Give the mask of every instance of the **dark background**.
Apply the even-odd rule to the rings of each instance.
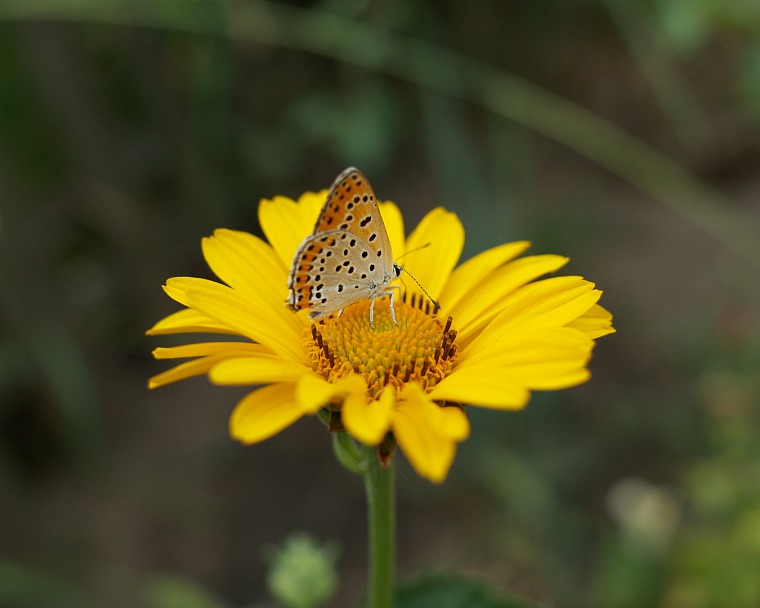
[[[259,446],[245,447],[228,439],[226,419],[243,391],[210,387],[203,377],[149,392],[146,379],[166,367],[148,354],[171,339],[145,338],[144,330],[177,308],[159,288],[168,276],[208,276],[199,241],[219,226],[258,232],[257,200],[325,188],[347,164],[367,173],[380,198],[397,202],[410,230],[427,211],[440,204],[458,213],[468,234],[464,258],[505,241],[531,239],[534,253],[558,253],[573,258],[564,272],[584,275],[603,289],[619,333],[599,341],[588,385],[536,396],[524,412],[471,411],[473,429],[443,486],[431,486],[402,462],[399,471],[399,572],[455,570],[478,575],[503,589],[557,606],[584,608],[752,608],[760,605],[760,326],[758,322],[760,253],[760,5],[722,0],[625,0],[239,2],[202,0],[147,2],[2,0],[0,14],[0,593],[24,606],[165,606],[174,589],[207,593],[229,606],[268,606],[263,551],[297,529],[340,543],[341,587],[331,607],[355,605],[365,582],[365,513],[362,481],[337,465],[321,423],[309,418]]]

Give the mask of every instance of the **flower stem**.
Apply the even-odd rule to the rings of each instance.
[[[367,448],[365,477],[368,505],[369,533],[369,582],[367,594],[367,608],[392,608],[394,593],[395,559],[395,511],[394,470],[393,459],[385,469],[373,448]]]

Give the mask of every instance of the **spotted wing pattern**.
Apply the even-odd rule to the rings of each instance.
[[[293,260],[288,283],[289,293],[288,305],[292,310],[311,309],[310,318],[319,319],[362,299],[373,299],[383,293],[396,275],[390,243],[374,193],[366,177],[358,169],[349,168],[338,176],[332,186],[313,231],[298,248]]]
[[[358,169],[351,167],[342,172],[334,182],[316,223],[313,235],[331,230],[342,230],[350,232],[376,252],[380,252],[379,259],[383,261],[386,270],[391,271],[393,262],[391,247],[374,192],[366,176]]]

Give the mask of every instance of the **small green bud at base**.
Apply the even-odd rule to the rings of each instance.
[[[320,547],[315,540],[305,533],[294,533],[285,540],[280,547],[271,547],[266,557],[270,564],[267,580],[267,586],[273,598],[288,608],[317,608],[329,600],[336,590],[338,580],[335,565],[339,553],[336,544],[329,542]]]

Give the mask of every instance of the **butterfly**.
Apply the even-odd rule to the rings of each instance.
[[[288,280],[289,297],[287,303],[292,311],[310,308],[309,319],[318,320],[361,300],[370,300],[370,325],[374,330],[374,307],[376,298],[389,295],[392,321],[397,325],[394,304],[399,287],[389,285],[402,273],[402,267],[395,263],[389,239],[374,192],[365,175],[355,167],[348,167],[335,179],[319,215],[312,234],[306,237],[297,250],[293,259]]]

